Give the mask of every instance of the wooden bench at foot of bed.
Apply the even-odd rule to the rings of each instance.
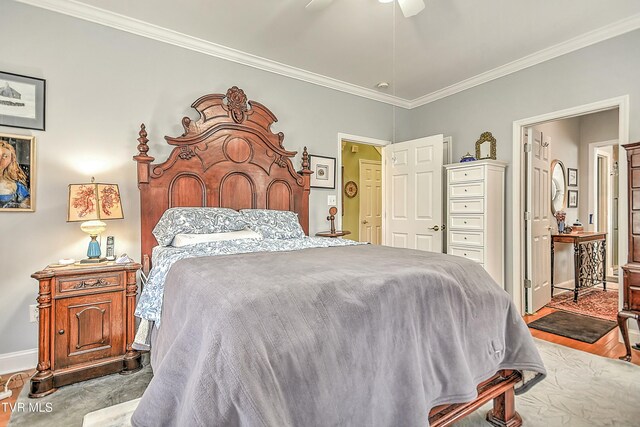
[[[474,401],[461,404],[441,405],[432,409],[429,415],[429,422],[431,427],[441,427],[448,426],[460,420],[476,410],[486,403],[493,399],[493,409],[487,413],[486,419],[491,424],[495,426],[508,427],[518,427],[522,425],[522,419],[515,410],[515,401],[514,386],[522,380],[522,375],[519,371],[503,370],[488,380],[481,383],[478,387],[478,396]]]

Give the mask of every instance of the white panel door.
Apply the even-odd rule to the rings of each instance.
[[[385,191],[385,206],[384,243],[389,246],[416,249],[441,253],[443,249],[442,187],[443,135],[432,136],[385,146],[383,150]]]
[[[527,228],[527,277],[531,282],[531,287],[527,288],[526,309],[527,313],[534,313],[551,301],[551,288],[550,283],[551,275],[550,262],[551,258],[550,245],[551,216],[550,199],[550,161],[549,157],[550,147],[548,141],[543,142],[541,133],[530,128],[525,130],[525,138],[532,150],[527,153],[528,178],[527,191],[527,210],[530,218],[526,220]]]
[[[360,224],[359,237],[359,242],[368,242],[372,244],[381,244],[382,240],[382,165],[381,161],[360,159],[359,164],[359,179],[360,187],[359,192],[360,196],[359,207],[359,220]]]

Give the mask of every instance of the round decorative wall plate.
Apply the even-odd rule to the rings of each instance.
[[[347,197],[352,198],[356,196],[358,192],[358,188],[356,183],[353,181],[348,181],[345,185],[345,190],[344,190]]]

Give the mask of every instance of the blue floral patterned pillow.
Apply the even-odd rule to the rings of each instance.
[[[177,234],[207,234],[212,233],[237,231],[245,229],[248,225],[241,214],[233,209],[209,207],[179,207],[166,210],[154,228],[152,232],[159,244],[163,246],[169,246]]]
[[[297,213],[289,211],[272,210],[262,209],[244,209],[240,211],[250,228],[260,233],[264,238],[271,239],[285,239],[300,238],[306,236],[300,225]]]

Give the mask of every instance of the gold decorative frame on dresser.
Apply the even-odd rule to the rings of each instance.
[[[163,163],[151,164],[155,159],[149,155],[148,136],[144,123],[139,131],[137,162],[141,209],[142,269],[147,274],[151,266],[150,252],[157,242],[152,233],[153,228],[166,209],[173,207],[224,207],[236,209],[251,208],[263,208],[293,211],[297,213],[304,232],[308,235],[310,179],[309,157],[305,146],[302,155],[302,170],[296,173],[291,160],[297,154],[283,148],[284,133],[273,134],[269,128],[278,119],[265,107],[256,101],[249,101],[242,90],[235,86],[223,94],[212,94],[201,97],[192,104],[201,117],[193,122],[188,116],[181,119],[185,132],[179,137],[165,137],[166,142],[175,147]],[[430,426],[449,426],[493,399],[494,405],[486,418],[492,425],[518,427],[523,423],[515,408],[514,386],[523,380],[519,371],[503,370],[477,386],[478,398],[469,403],[438,406],[429,413]],[[265,273],[270,266],[264,265]]]

